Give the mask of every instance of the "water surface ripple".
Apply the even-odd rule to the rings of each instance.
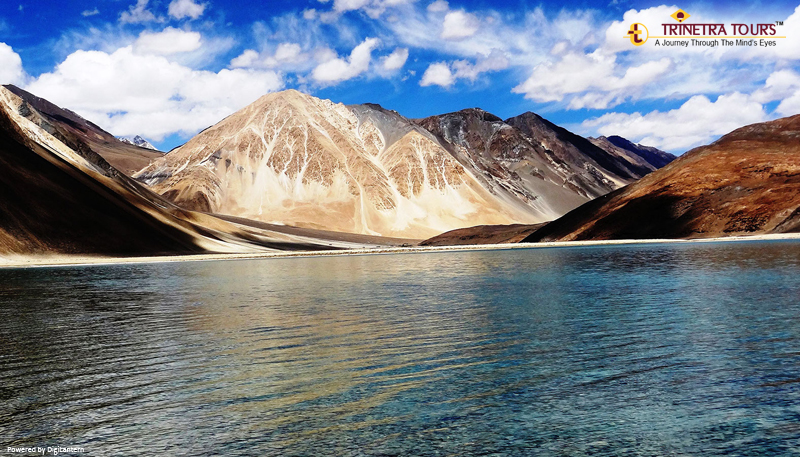
[[[178,263],[0,270],[0,446],[81,446],[87,455],[444,456],[627,456],[800,455],[800,242],[750,242],[679,245],[671,244]]]

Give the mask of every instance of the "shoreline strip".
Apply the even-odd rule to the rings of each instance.
[[[661,239],[627,240],[567,241],[530,243],[465,245],[445,246],[406,247],[389,247],[328,251],[290,251],[242,253],[198,254],[167,256],[117,257],[56,255],[46,256],[22,255],[0,256],[0,269],[55,267],[63,266],[67,267],[99,265],[134,264],[232,260],[247,260],[277,258],[312,257],[320,257],[350,255],[357,255],[467,251],[526,249],[538,249],[560,247],[566,247],[679,243],[701,243],[781,240],[800,240],[800,233],[789,233],[785,234],[776,234],[695,239]]]

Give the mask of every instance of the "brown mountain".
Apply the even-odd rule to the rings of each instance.
[[[452,230],[430,238],[419,243],[419,246],[446,246],[467,245],[490,244],[511,244],[520,242],[534,232],[548,223],[540,223],[531,225],[523,224],[499,225],[483,225]]]
[[[530,235],[524,242],[563,240],[700,238],[737,235],[794,232],[800,231],[800,115],[752,125],[735,130],[711,144],[688,152],[665,167],[624,188],[599,198],[578,208]]]
[[[109,165],[129,176],[133,173],[148,165],[151,161],[162,156],[161,152],[140,147],[130,143],[121,141],[91,122],[84,119],[75,113],[66,109],[61,108],[50,102],[12,85],[5,85],[6,89],[25,101],[25,105],[31,108],[30,112],[22,113],[30,120],[46,131],[77,152],[92,160],[95,164],[107,169]]]

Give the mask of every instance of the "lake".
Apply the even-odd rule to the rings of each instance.
[[[710,456],[800,455],[800,243],[787,241],[609,246],[117,265],[0,270],[0,447],[78,447],[58,455],[461,456]]]

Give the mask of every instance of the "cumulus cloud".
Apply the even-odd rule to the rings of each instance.
[[[143,55],[134,52],[133,46],[128,46],[111,53],[96,51],[77,51],[69,56],[51,72],[39,76],[25,88],[61,106],[66,106],[117,135],[142,135],[157,141],[176,132],[191,135],[252,102],[265,93],[281,89],[284,83],[276,72],[237,69],[215,72],[195,70],[168,60],[165,56]]]
[[[666,73],[673,63],[669,58],[645,62],[638,66],[630,66],[621,73],[625,67],[617,64],[615,55],[609,55],[598,50],[590,54],[571,52],[564,55],[557,62],[547,62],[535,67],[530,77],[524,82],[512,89],[514,93],[524,94],[525,98],[540,102],[554,102],[564,100],[565,96],[574,95],[569,105],[572,109],[589,108],[602,109],[620,103],[631,94],[631,90],[647,85]]]
[[[380,42],[377,38],[368,38],[353,49],[347,60],[340,58],[335,58],[322,63],[313,70],[311,75],[313,79],[320,83],[327,84],[331,84],[351,79],[367,71],[371,60],[371,52],[377,47]]]
[[[133,48],[135,52],[141,54],[170,55],[194,51],[200,48],[202,44],[201,36],[199,32],[185,31],[169,27],[158,33],[142,32],[134,44]]]
[[[81,13],[83,17],[87,17],[94,16],[100,14],[100,12],[98,8],[94,8],[93,10],[85,10]]]
[[[260,58],[259,52],[251,49],[247,49],[241,54],[235,58],[230,61],[230,66],[234,68],[251,68],[257,65]]]
[[[481,58],[474,64],[464,60],[458,60],[453,63],[456,78],[465,78],[473,81],[482,73],[486,72],[503,70],[509,67],[509,61],[503,52],[494,49],[489,56]]]
[[[11,47],[4,43],[0,42],[0,84],[13,84],[18,85],[24,82],[26,75],[23,69],[21,58]]]
[[[129,7],[128,11],[125,11],[120,14],[119,21],[123,23],[134,23],[157,22],[163,22],[163,19],[155,16],[156,15],[146,8],[150,0],[138,0],[136,4]]]
[[[480,21],[474,14],[468,13],[462,10],[450,12],[445,16],[440,37],[446,40],[457,40],[466,38],[475,34],[478,30],[480,26]]]
[[[427,11],[434,13],[445,12],[449,10],[449,3],[445,0],[436,0],[428,5]]]
[[[196,3],[192,0],[173,0],[168,7],[168,15],[178,20],[186,18],[196,19],[200,17],[204,12],[206,5]]]
[[[720,96],[713,102],[704,95],[693,96],[679,108],[664,112],[656,111],[645,114],[637,113],[608,113],[600,117],[582,122],[582,127],[588,130],[593,130],[602,135],[620,135],[633,141],[669,151],[682,152],[693,147],[709,143],[718,137],[744,125],[766,121],[768,117],[761,104],[745,94],[736,92]],[[700,115],[702,122],[697,121]]]
[[[455,83],[458,79],[467,79],[471,81],[475,81],[481,73],[502,70],[509,67],[509,61],[503,52],[494,49],[488,56],[482,56],[474,63],[464,60],[457,60],[449,64],[445,62],[439,62],[429,65],[420,82],[420,86],[438,85],[444,87],[448,87]]]
[[[788,69],[784,69],[772,73],[766,80],[764,86],[752,94],[751,99],[763,103],[768,103],[774,101],[780,101],[774,112],[780,115],[785,116],[800,114],[800,74],[793,70]]]
[[[381,59],[381,67],[386,71],[394,71],[399,69],[403,67],[408,59],[409,53],[408,48],[396,48],[392,53],[386,56]]]
[[[251,49],[245,50],[242,54],[231,60],[230,67],[237,68],[279,68],[283,70],[297,70],[305,68],[311,57],[308,53],[304,52],[301,46],[297,43],[283,42],[276,47],[273,53],[267,53],[263,54]]]
[[[455,82],[455,78],[446,62],[437,62],[436,63],[430,64],[423,75],[420,82],[420,86],[426,86],[437,85],[443,87],[449,87]]]

